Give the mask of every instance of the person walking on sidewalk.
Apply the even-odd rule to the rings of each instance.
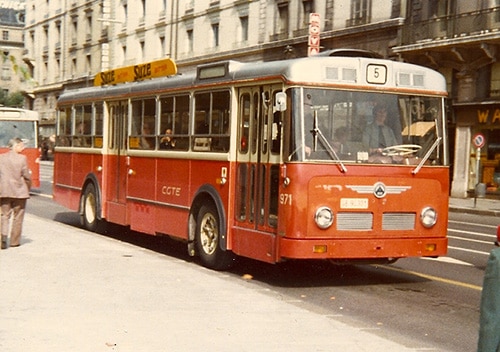
[[[14,138],[9,141],[9,145],[10,151],[0,155],[0,194],[1,216],[1,248],[6,250],[9,231],[11,215],[13,215],[12,226],[10,237],[10,247],[19,247],[26,204],[29,197],[29,191],[31,184],[31,174],[27,162],[26,156],[21,154],[24,149],[24,142],[19,138]]]

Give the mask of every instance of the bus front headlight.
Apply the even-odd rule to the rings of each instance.
[[[326,229],[330,227],[333,223],[334,217],[333,213],[330,208],[324,206],[317,209],[315,215],[314,219],[318,227],[322,229]]]
[[[420,217],[420,220],[423,226],[427,228],[429,228],[435,225],[437,221],[437,213],[435,209],[431,207],[427,207],[422,210]]]

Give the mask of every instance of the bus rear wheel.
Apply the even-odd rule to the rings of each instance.
[[[98,207],[97,200],[96,191],[95,187],[93,183],[89,183],[86,187],[83,196],[81,214],[81,222],[85,229],[94,232],[96,231],[98,223],[97,211]]]
[[[196,243],[197,251],[204,266],[217,270],[225,270],[230,268],[234,262],[234,255],[232,252],[224,250],[220,247],[220,226],[218,213],[214,205],[203,205],[200,209],[197,217],[196,236]]]

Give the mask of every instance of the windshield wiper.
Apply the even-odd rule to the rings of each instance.
[[[347,169],[334,149],[330,144],[318,126],[317,119],[317,110],[314,110],[314,122],[313,130],[310,130],[314,137],[313,142],[313,150],[316,151],[317,143],[317,139],[319,136],[320,141],[326,148],[326,150],[332,159],[338,161],[339,168],[342,173],[346,173]]]
[[[412,174],[414,175],[418,173],[424,164],[429,158],[432,153],[437,147],[442,139],[442,137],[438,137],[431,147],[429,149],[425,155],[417,166],[413,171],[412,169]]]

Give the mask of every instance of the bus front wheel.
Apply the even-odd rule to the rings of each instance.
[[[232,252],[221,249],[220,244],[220,230],[219,217],[215,206],[211,205],[203,205],[200,209],[197,217],[196,236],[196,243],[197,251],[204,266],[217,270],[224,270],[228,269],[233,265],[234,259],[234,255]]]
[[[83,196],[81,214],[81,222],[85,229],[94,232],[96,231],[98,223],[97,210],[97,202],[96,191],[95,187],[93,183],[89,183],[86,187]]]

